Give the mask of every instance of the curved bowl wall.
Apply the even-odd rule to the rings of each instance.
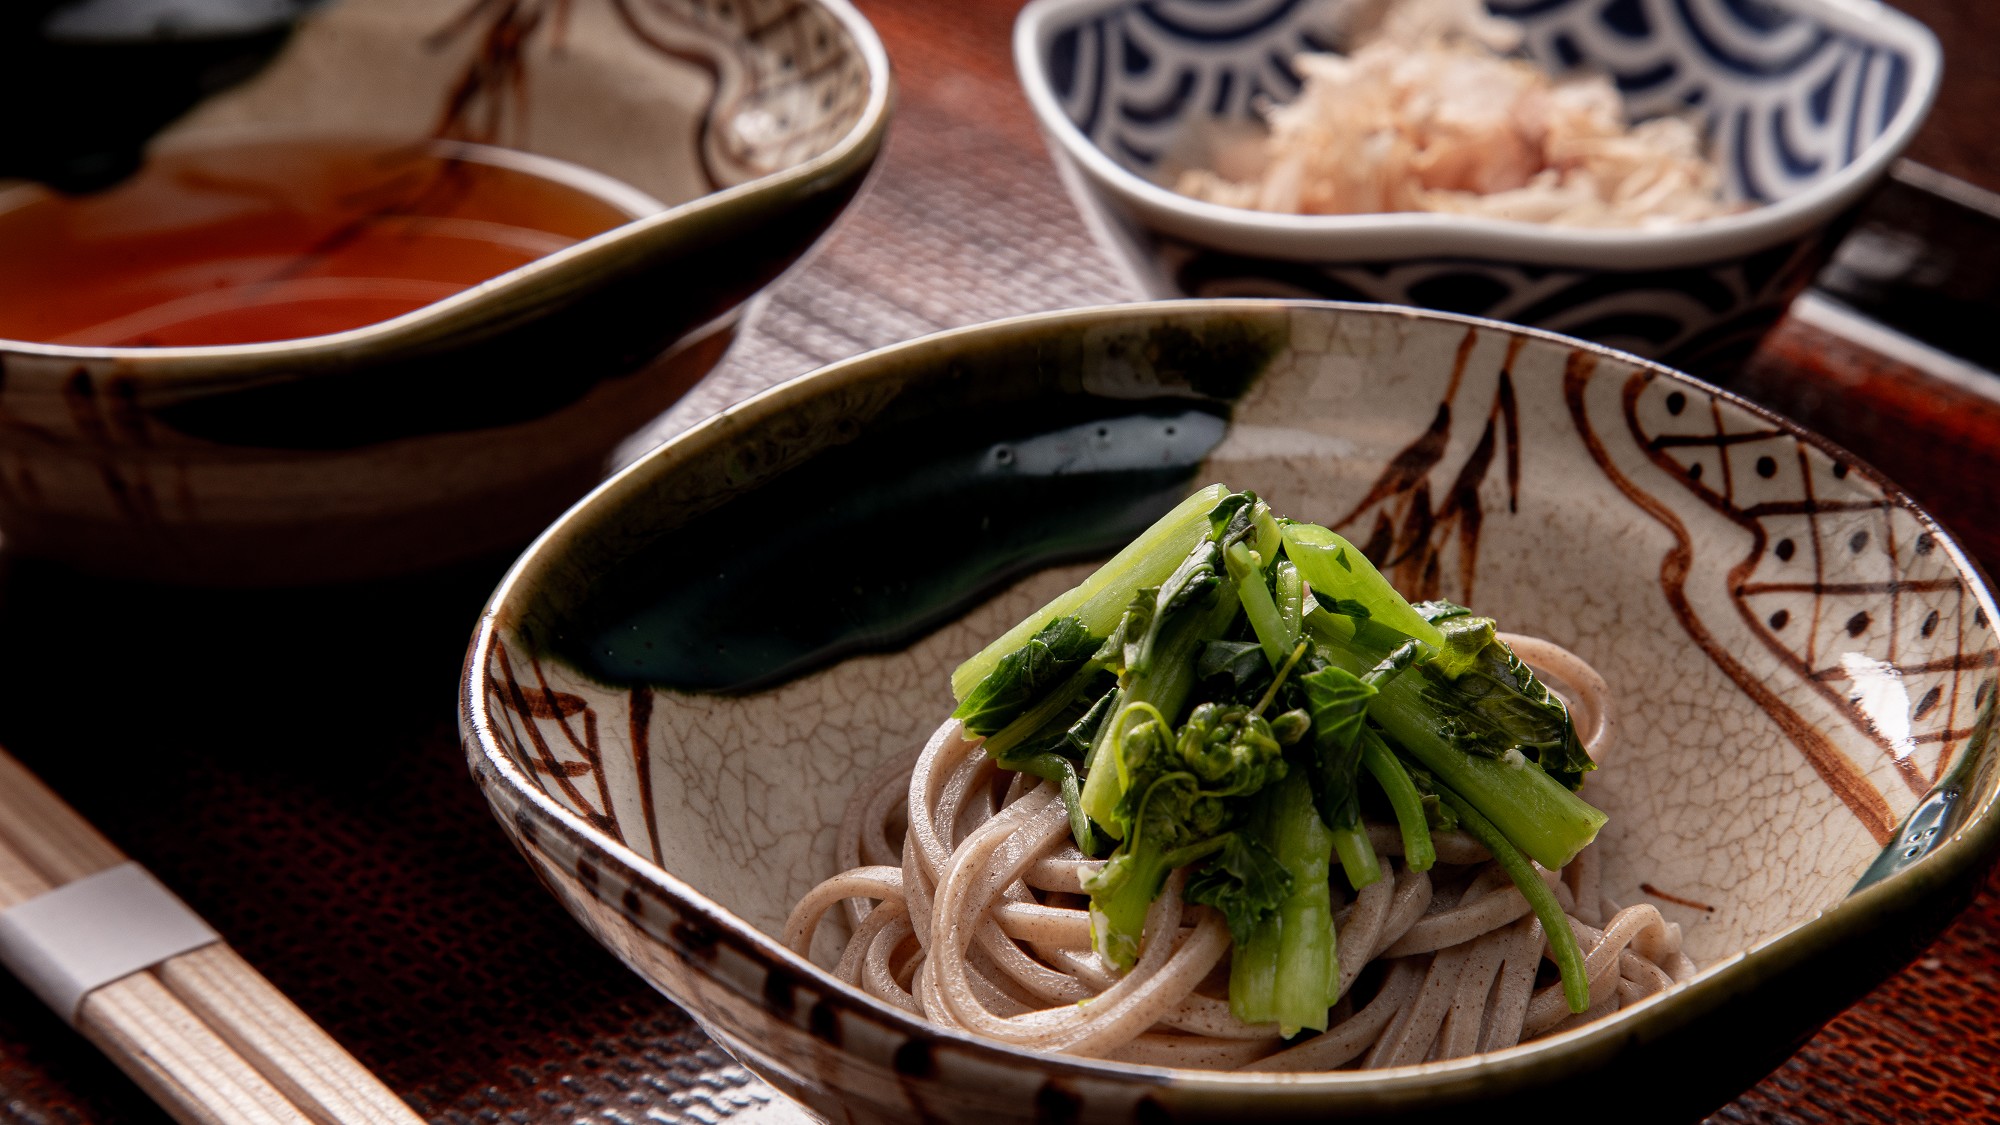
[[[662,208],[414,312],[349,332],[272,343],[209,347],[83,348],[0,340],[0,526],[10,549],[121,576],[209,584],[306,583],[394,574],[519,544],[599,480],[614,445],[668,406],[723,356],[745,303],[800,257],[850,203],[880,149],[891,97],[886,59],[870,27],[842,0],[775,5],[699,0],[647,6],[553,3],[467,7],[448,0],[347,0],[311,15],[265,73],[199,108],[156,141],[161,152],[257,139],[364,138],[371,142],[470,141],[558,159],[616,179],[661,203]]]
[[[1993,593],[1946,533],[1867,466],[1777,417],[1675,371],[1573,340],[1468,318],[1312,302],[1196,301],[1051,313],[946,333],[852,359],[775,388],[681,435],[605,484],[542,536],[493,595],[467,655],[460,722],[473,772],[503,828],[577,918],[758,1073],[834,1121],[1458,1120],[1527,1109],[1551,1094],[1614,1098],[1635,1120],[1692,1120],[1755,1082],[1833,1014],[1918,952],[1971,897],[1998,847]],[[836,829],[854,787],[886,760],[912,757],[951,706],[949,670],[1053,595],[1200,483],[1256,488],[1278,510],[1343,528],[1412,597],[1450,597],[1571,648],[1602,672],[1619,701],[1621,744],[1584,790],[1607,813],[1605,895],[1652,904],[1684,928],[1699,977],[1590,1026],[1476,1058],[1372,1072],[1251,1076],[1181,1071],[1038,1054],[943,1030],[855,991],[777,940],[790,906],[835,868]]]

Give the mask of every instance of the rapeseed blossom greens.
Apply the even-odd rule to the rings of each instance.
[[[1285,1034],[1325,1029],[1340,977],[1330,880],[1357,891],[1384,876],[1362,820],[1363,806],[1388,808],[1402,837],[1406,864],[1424,871],[1436,860],[1430,832],[1458,826],[1482,842],[1540,916],[1572,1011],[1588,1006],[1582,951],[1536,866],[1559,869],[1592,841],[1606,817],[1575,794],[1592,764],[1563,705],[1497,637],[1495,622],[1449,602],[1409,603],[1354,546],[1328,528],[1281,519],[1256,494],[1210,485],[1175,508],[1097,572],[962,665],[953,675],[958,717],[999,765],[1057,783],[1080,851],[1106,861],[1087,879],[1094,950],[1114,969],[1130,968],[1140,951],[1147,912],[1172,870],[1189,868],[1185,898],[1221,911],[1233,936],[1230,1001],[1238,1018],[1278,1023]]]

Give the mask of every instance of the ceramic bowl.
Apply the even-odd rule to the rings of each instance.
[[[1927,113],[1940,79],[1940,51],[1934,36],[1910,18],[1870,0],[1617,0],[1489,0],[1488,8],[1521,24],[1526,55],[1551,69],[1579,68],[1610,75],[1636,118],[1693,110],[1704,116],[1729,197],[1756,205],[1745,213],[1673,229],[1634,231],[1571,229],[1440,214],[1284,215],[1219,206],[1178,195],[1160,184],[1171,164],[1201,163],[1201,138],[1258,122],[1260,105],[1291,100],[1300,85],[1288,59],[1336,43],[1325,24],[1327,5],[1289,0],[1036,0],[1017,21],[1014,47],[1019,76],[1072,195],[1139,290],[1154,296],[1310,296],[1431,307],[1560,331],[1698,370],[1741,359],[1817,271],[1870,187],[1881,179]]]
[[[123,576],[201,583],[301,583],[366,577],[423,567],[523,543],[599,480],[612,447],[669,405],[724,354],[746,301],[806,252],[854,196],[881,147],[891,94],[886,58],[870,26],[843,0],[682,0],[636,7],[602,0],[485,5],[449,0],[343,0],[309,15],[278,59],[252,81],[210,100],[155,141],[156,154],[273,138],[448,143],[479,158],[562,164],[572,176],[621,182],[633,220],[398,318],[351,331],[272,343],[203,347],[83,348],[0,340],[0,531],[10,549]],[[21,205],[38,189],[18,188],[0,206]]]
[[[945,333],[865,355],[784,384],[685,433],[609,481],[544,534],[494,593],[467,654],[461,726],[473,772],[506,832],[579,921],[773,1086],[834,1121],[1507,1120],[1552,1090],[1619,1101],[1621,1119],[1691,1120],[1751,1085],[1835,1013],[1918,952],[1970,898],[1998,847],[1993,593],[1950,536],[1869,467],[1781,419],[1686,375],[1589,344],[1487,321],[1374,306],[1247,300],[1136,305],[1046,314]],[[1251,1077],[1038,1055],[942,1030],[861,995],[777,941],[790,905],[834,867],[836,823],[859,779],[892,756],[911,756],[949,710],[952,667],[1037,606],[1202,481],[1258,489],[1279,510],[1346,528],[1409,594],[1455,598],[1573,649],[1601,670],[1620,702],[1621,747],[1584,792],[1608,812],[1606,894],[1653,905],[1684,928],[1701,976],[1592,1026],[1482,1057],[1377,1072]]]

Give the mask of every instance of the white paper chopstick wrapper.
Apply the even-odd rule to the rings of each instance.
[[[0,960],[59,1015],[74,1024],[83,999],[94,990],[173,957],[221,940],[217,933],[142,866],[129,861],[70,882],[0,912]]]

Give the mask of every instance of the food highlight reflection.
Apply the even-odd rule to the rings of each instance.
[[[664,207],[635,188],[574,164],[521,152],[456,142],[385,142],[350,139],[287,139],[216,145],[156,155],[131,179],[99,194],[72,197],[29,185],[0,196],[0,338],[69,346],[142,348],[223,345],[287,340],[347,331],[404,315]]]
[[[1839,661],[1851,683],[1850,699],[1875,730],[1889,745],[1891,754],[1900,760],[1908,760],[1915,752],[1911,715],[1911,701],[1900,670],[1891,663],[1873,658],[1863,653],[1850,651],[1841,655]]]

